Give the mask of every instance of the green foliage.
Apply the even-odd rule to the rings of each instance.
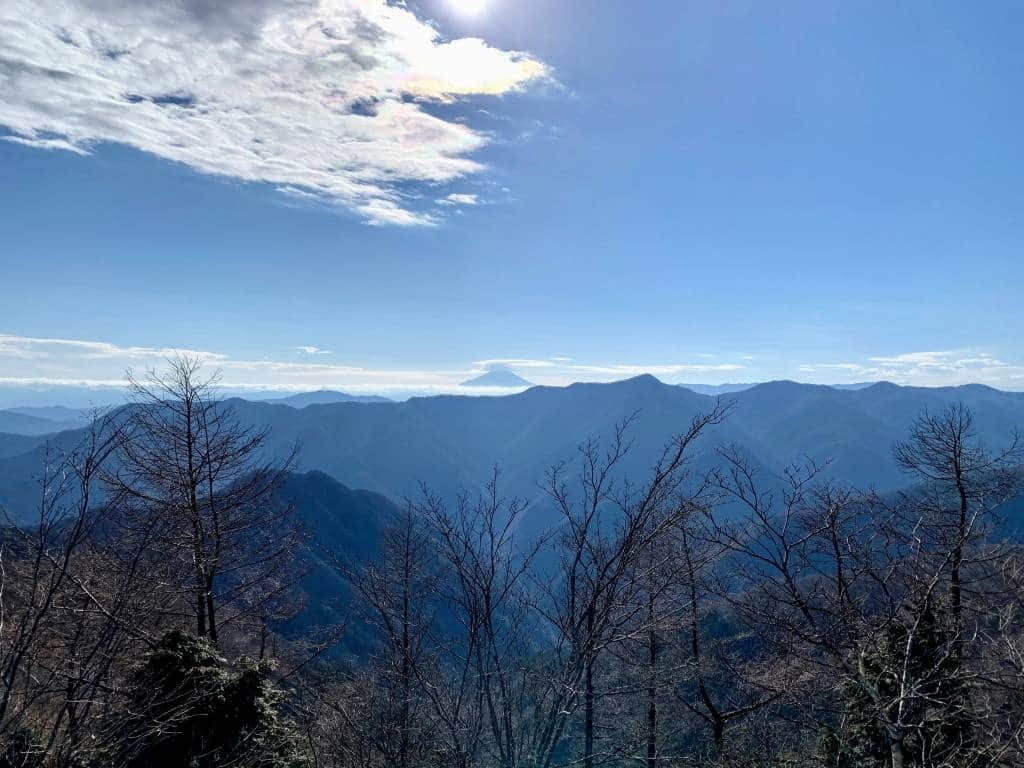
[[[960,672],[959,661],[951,649],[951,634],[944,623],[942,613],[926,604],[917,615],[913,636],[908,625],[911,619],[895,623],[887,630],[883,647],[871,653],[866,652],[861,660],[861,679],[846,686],[843,692],[845,714],[841,731],[825,729],[819,738],[818,754],[823,764],[837,768],[888,768],[891,764],[892,725],[897,721],[897,707],[902,706],[898,739],[902,739],[905,767],[956,763],[956,757],[970,748],[969,692]],[[903,670],[905,661],[911,695],[901,691],[897,674]]]
[[[44,763],[44,747],[39,742],[35,734],[28,728],[18,728],[9,738],[0,755],[0,768],[40,768]]]
[[[122,739],[120,761],[133,768],[212,768],[225,765],[244,765],[253,768],[298,768],[305,764],[296,737],[279,713],[282,694],[270,680],[271,663],[244,659],[230,665],[206,640],[173,630],[163,637],[131,679],[132,718],[127,722]]]

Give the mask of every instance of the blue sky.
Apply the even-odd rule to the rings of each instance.
[[[667,381],[712,382],[786,378],[833,383],[883,378],[926,385],[979,381],[1024,390],[1022,327],[1024,212],[1024,51],[1019,44],[1024,8],[1020,3],[660,2],[519,0],[428,0],[390,9],[380,0],[251,0],[226,13],[204,0],[182,0],[142,14],[126,2],[15,1],[0,8],[0,90],[11,95],[0,108],[0,335],[0,379],[13,383],[117,380],[126,367],[151,365],[171,348],[201,351],[236,385],[359,390],[446,389],[496,361],[508,361],[532,381],[608,380],[649,369]]]

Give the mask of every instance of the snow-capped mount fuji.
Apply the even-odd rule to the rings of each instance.
[[[481,375],[460,383],[464,387],[484,387],[507,388],[517,388],[532,387],[533,383],[520,376],[510,368],[500,367],[495,367]]]

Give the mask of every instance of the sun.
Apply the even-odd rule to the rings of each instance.
[[[485,8],[489,4],[489,0],[448,0],[448,3],[455,13],[465,16],[474,16],[482,13]]]

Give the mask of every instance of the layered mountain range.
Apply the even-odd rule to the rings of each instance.
[[[337,401],[304,405],[234,399],[227,401],[245,423],[269,428],[268,458],[283,457],[298,444],[297,472],[320,471],[346,486],[376,492],[396,502],[419,493],[423,483],[441,497],[453,499],[461,491],[478,491],[498,467],[503,491],[532,502],[531,523],[542,526],[551,517],[539,485],[552,465],[573,459],[582,440],[610,438],[616,424],[632,417],[629,433],[633,446],[622,470],[639,481],[651,467],[665,442],[688,425],[692,417],[713,407],[717,399],[646,375],[615,383],[532,388],[518,394],[496,397],[438,396],[398,402]],[[737,445],[764,473],[777,474],[788,464],[808,458],[827,464],[826,475],[838,481],[886,491],[903,487],[908,481],[891,459],[892,444],[904,437],[913,419],[923,411],[962,402],[973,411],[979,437],[994,447],[1007,441],[1017,427],[1024,427],[1024,393],[1005,392],[980,385],[943,388],[914,388],[881,383],[850,390],[778,380],[721,396],[732,405],[729,417],[705,436],[694,458],[694,469],[713,465],[719,445]],[[50,435],[0,434],[0,502],[16,520],[28,518],[35,498],[35,477],[43,465],[45,450],[68,450],[81,436],[77,428]]]

